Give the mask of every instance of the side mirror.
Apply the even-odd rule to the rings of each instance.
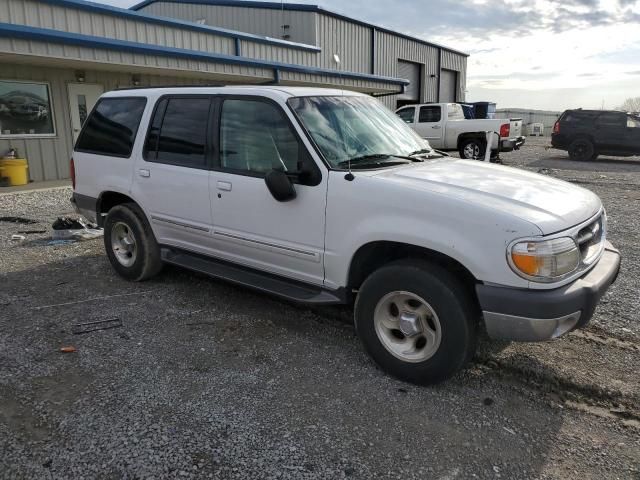
[[[290,179],[284,171],[273,169],[267,173],[265,177],[265,182],[271,194],[277,201],[284,202],[292,200],[296,198],[296,191]]]

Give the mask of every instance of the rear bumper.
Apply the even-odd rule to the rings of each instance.
[[[74,192],[70,200],[73,205],[76,212],[81,215],[88,220],[93,223],[97,223],[97,204],[98,200],[92,197],[79,194]]]
[[[517,289],[505,287],[485,285],[477,285],[476,289],[483,314],[487,331],[490,337],[515,341],[542,341],[556,338],[574,329],[586,326],[592,317],[601,298],[612,283],[616,280],[620,266],[620,254],[608,241],[604,253],[594,268],[581,278],[561,288],[550,290]]]
[[[519,148],[525,144],[526,138],[523,136],[513,138],[505,139],[501,140],[500,145],[500,152],[509,152],[514,150],[518,150]]]

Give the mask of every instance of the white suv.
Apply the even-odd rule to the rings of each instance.
[[[253,87],[194,87],[121,90],[103,95],[83,127],[72,158],[73,200],[79,212],[105,228],[105,249],[114,269],[124,278],[140,282],[158,273],[164,263],[175,264],[299,302],[319,304],[355,304],[355,327],[367,351],[382,368],[400,378],[417,383],[432,383],[451,377],[474,353],[478,326],[483,322],[491,337],[523,341],[552,339],[588,323],[602,294],[617,277],[620,255],[605,239],[606,217],[600,199],[589,191],[558,180],[507,167],[442,157],[380,102],[363,94],[326,89],[257,86]]]

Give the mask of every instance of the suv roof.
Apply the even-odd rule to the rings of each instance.
[[[579,114],[586,116],[597,116],[601,114],[616,113],[627,113],[620,110],[590,110],[584,109],[578,108],[580,109],[567,109],[563,114],[563,116],[568,113]]]
[[[133,90],[137,96],[157,96],[160,94],[183,94],[187,93],[214,94],[235,94],[269,96],[281,96],[287,98],[293,96],[339,96],[343,95],[354,96],[367,96],[367,95],[349,90],[330,88],[285,86],[275,85],[249,85],[227,86],[168,86],[146,87],[137,87],[120,89],[108,92],[102,96],[109,97],[131,96]]]

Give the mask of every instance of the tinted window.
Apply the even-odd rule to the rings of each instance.
[[[434,122],[439,122],[441,119],[441,107],[437,106],[424,106],[420,108],[419,115],[419,123]]]
[[[147,160],[186,166],[199,167],[206,166],[206,149],[209,113],[211,101],[207,96],[200,98],[172,98],[163,100],[159,102],[150,128],[145,147]]]
[[[626,122],[626,115],[619,113],[604,113],[599,116],[597,122],[598,126],[623,126]]]
[[[77,142],[75,149],[78,151],[122,157],[130,157],[141,117],[146,104],[146,98],[138,98],[106,98],[99,101],[85,125]]]
[[[397,114],[401,119],[407,123],[414,123],[415,113],[415,107],[410,107],[412,108],[408,108],[398,111]]]
[[[248,100],[233,100],[224,100],[222,109],[220,130],[221,140],[221,149],[220,160],[222,168],[259,173],[264,173],[274,168],[284,169],[286,171],[294,172],[298,170],[298,162],[301,158],[301,147],[282,111],[274,105],[265,102]]]
[[[595,115],[584,112],[574,111],[569,111],[564,114],[561,120],[564,122],[574,123],[572,122],[584,122],[593,121]]]

